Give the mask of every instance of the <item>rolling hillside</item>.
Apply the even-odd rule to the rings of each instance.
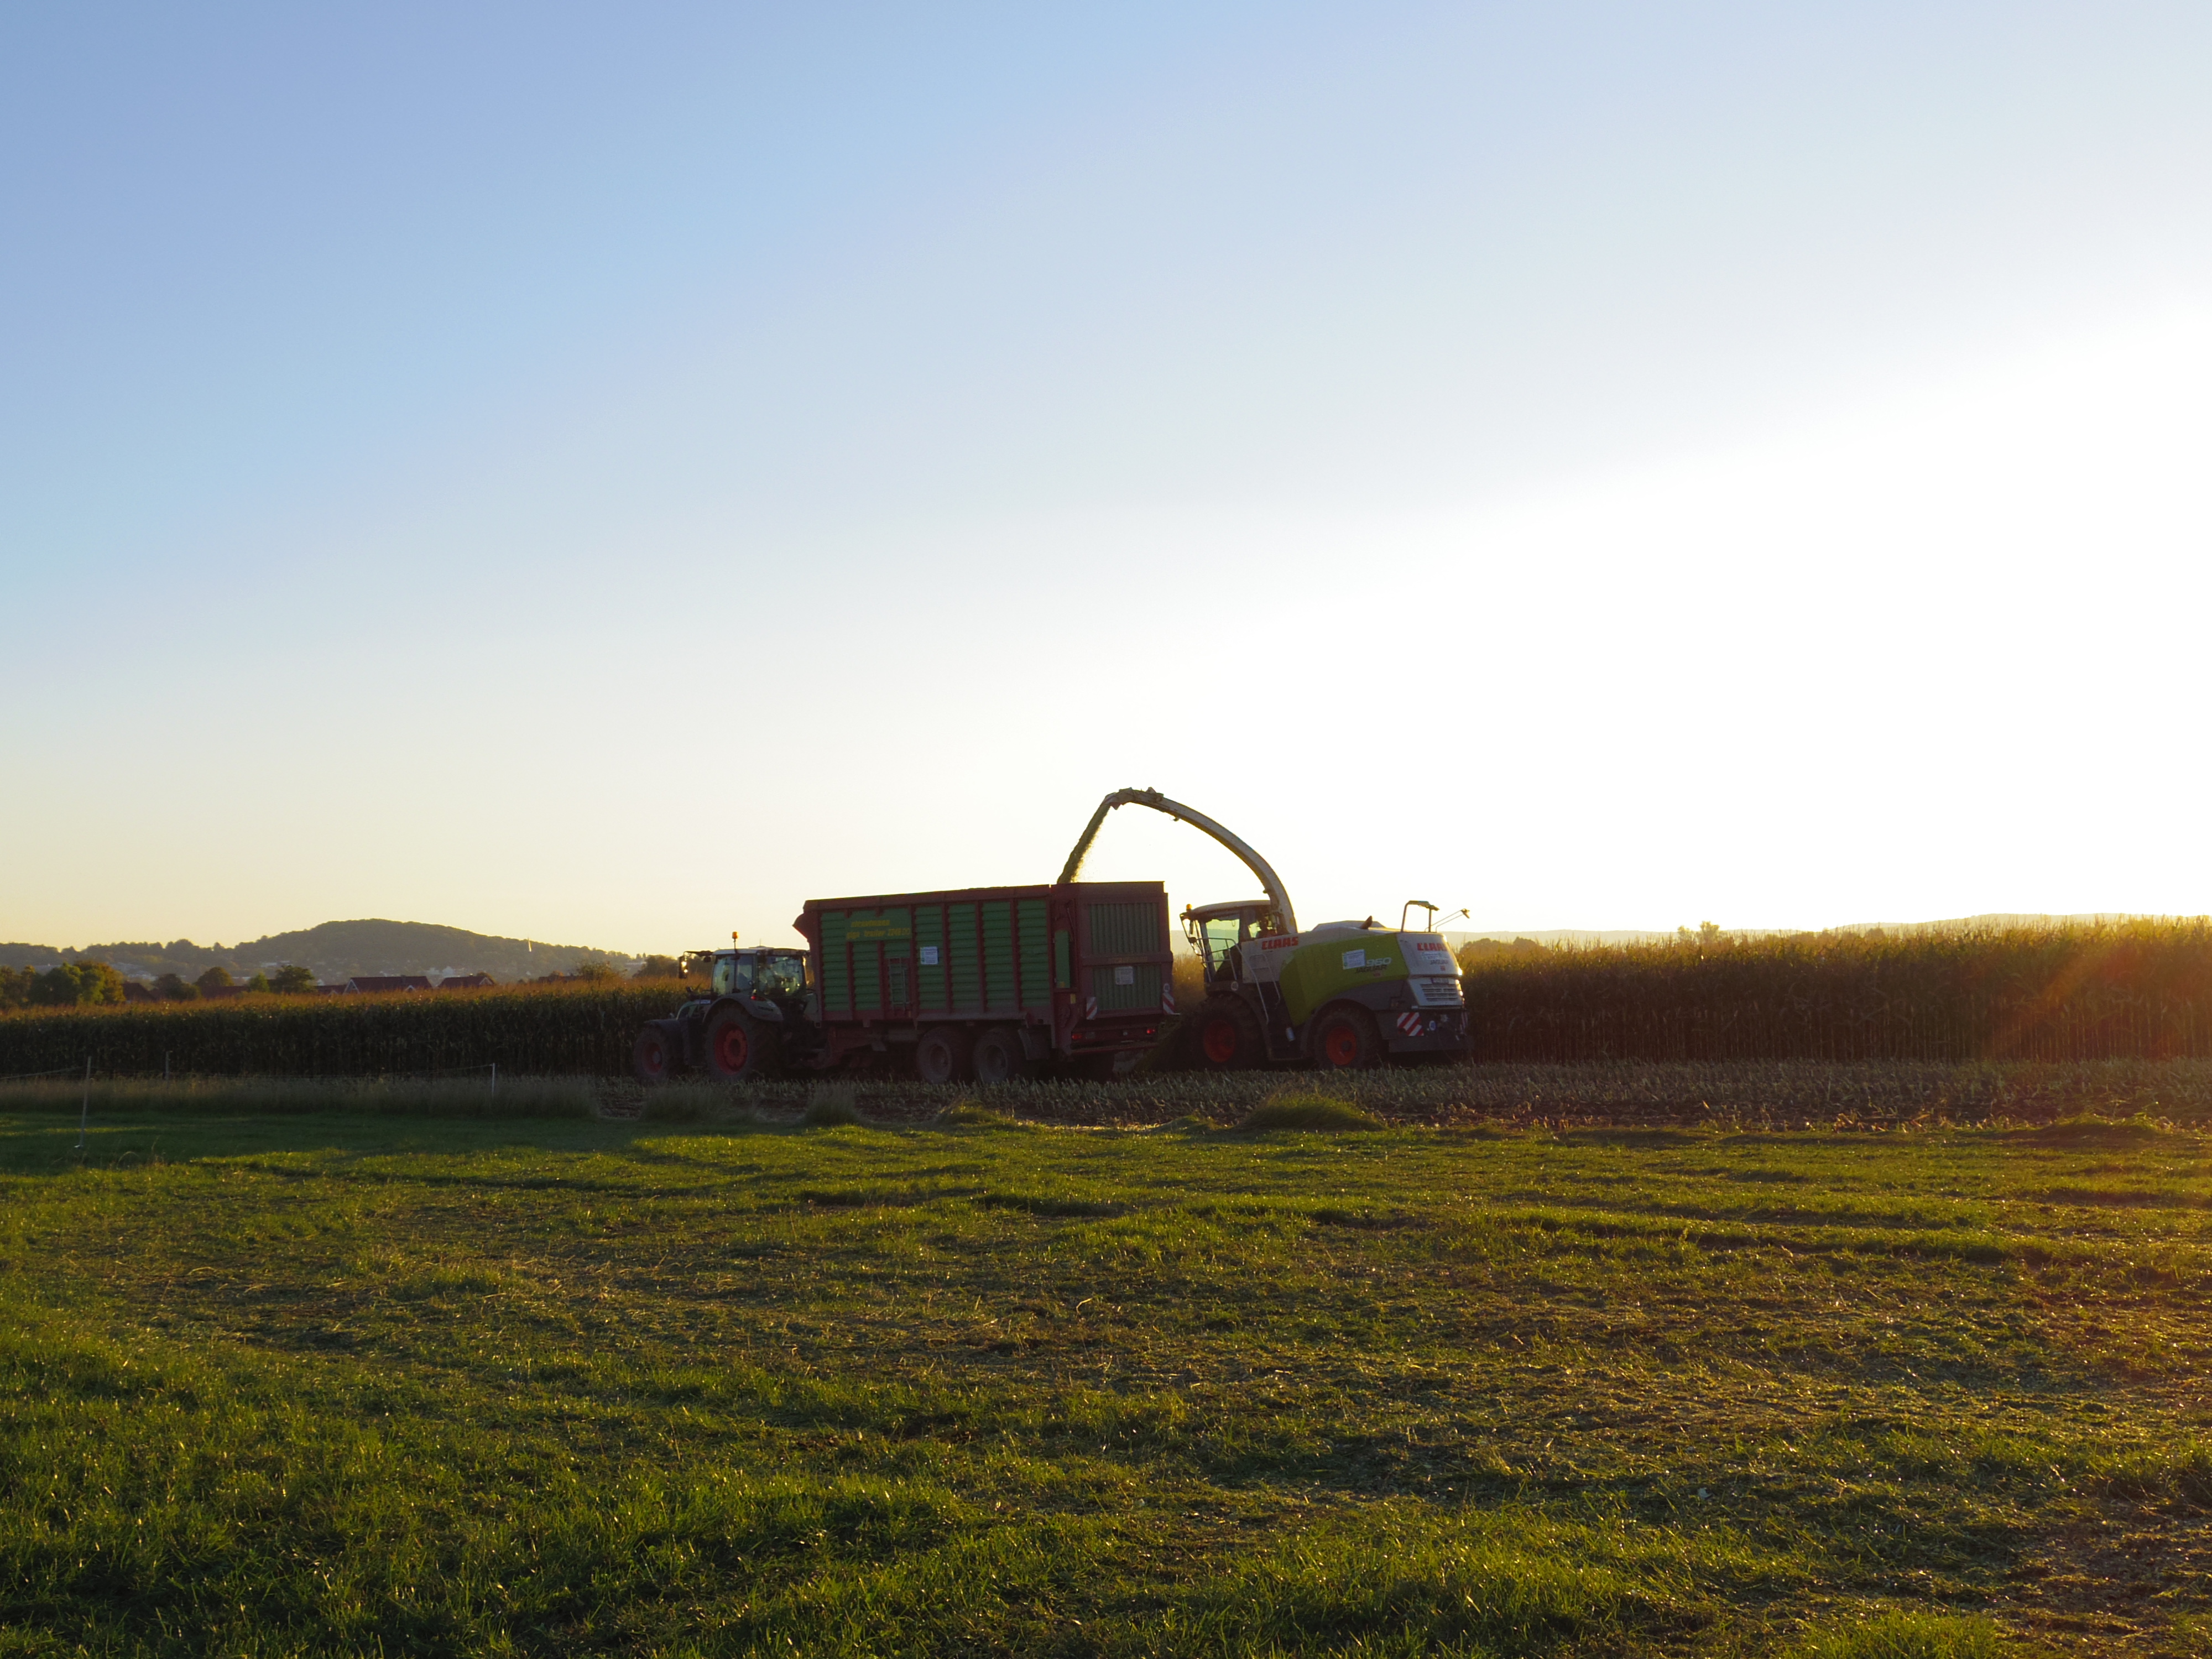
[[[285,962],[304,963],[326,983],[358,975],[488,973],[503,982],[570,970],[581,960],[597,959],[627,964],[630,954],[620,951],[484,935],[441,925],[380,920],[332,921],[231,945],[194,944],[191,940],[122,942],[70,950],[29,944],[0,944],[0,963],[12,966],[86,960],[106,961],[131,977],[149,978],[173,972],[189,979],[218,964],[240,977]]]

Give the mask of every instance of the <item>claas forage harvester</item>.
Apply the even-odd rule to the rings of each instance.
[[[1072,881],[1109,813],[1124,805],[1144,805],[1201,830],[1237,856],[1257,878],[1267,897],[1187,908],[1182,917],[1188,941],[1203,966],[1208,994],[1198,1008],[1186,1011],[1189,1059],[1208,1070],[1295,1064],[1334,1070],[1362,1068],[1389,1060],[1445,1058],[1464,1051],[1467,1017],[1460,967],[1434,922],[1436,905],[1409,900],[1395,930],[1375,921],[1329,922],[1301,932],[1287,890],[1268,862],[1238,836],[1201,813],[1148,789],[1126,789],[1105,797],[1071,854],[1060,879]],[[1403,926],[1414,907],[1429,915],[1425,931]]]

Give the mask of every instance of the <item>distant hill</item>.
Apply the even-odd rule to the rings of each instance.
[[[324,982],[338,982],[357,975],[487,973],[503,982],[570,971],[582,960],[607,960],[627,970],[635,961],[625,951],[483,935],[441,925],[378,920],[337,921],[230,945],[199,945],[186,939],[168,942],[120,942],[70,950],[27,944],[0,944],[0,966],[40,965],[94,959],[109,963],[129,977],[152,979],[167,972],[193,979],[210,967],[222,965],[240,979],[288,962],[305,964]]]

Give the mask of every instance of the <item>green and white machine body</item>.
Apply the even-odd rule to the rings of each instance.
[[[1210,994],[1198,1035],[1199,1058],[1210,1065],[1235,1066],[1265,1060],[1301,1060],[1333,1067],[1371,1064],[1383,1058],[1456,1053],[1464,1048],[1467,1015],[1459,965],[1441,933],[1389,929],[1371,922],[1329,922],[1303,932],[1284,932],[1275,905],[1250,901],[1185,910],[1182,917],[1188,942],[1204,964]],[[1249,1023],[1218,1003],[1232,998],[1249,1012]],[[1256,1036],[1258,1054],[1244,1052]]]
[[[1433,925],[1437,906],[1409,900],[1395,931],[1374,921],[1328,923],[1301,932],[1286,890],[1266,860],[1224,826],[1153,789],[1131,788],[1105,796],[1073,849],[1059,879],[1072,883],[1107,817],[1121,805],[1140,805],[1197,828],[1236,854],[1256,877],[1267,898],[1188,908],[1182,915],[1188,939],[1205,966],[1207,994],[1199,1008],[1183,1010],[1199,1063],[1221,1070],[1278,1062],[1303,1062],[1335,1068],[1370,1066],[1390,1059],[1452,1054],[1464,1050],[1467,1014],[1458,963],[1439,933],[1408,931],[1403,925],[1412,908],[1425,908]]]

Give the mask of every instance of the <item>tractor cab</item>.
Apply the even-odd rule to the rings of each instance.
[[[805,951],[756,947],[714,951],[710,980],[712,994],[717,997],[734,996],[770,1001],[780,1006],[803,1003],[808,990],[807,954]]]
[[[1279,910],[1270,900],[1248,900],[1187,908],[1181,915],[1188,941],[1204,965],[1207,984],[1235,984],[1242,976],[1243,945],[1255,939],[1281,936],[1283,931]]]

